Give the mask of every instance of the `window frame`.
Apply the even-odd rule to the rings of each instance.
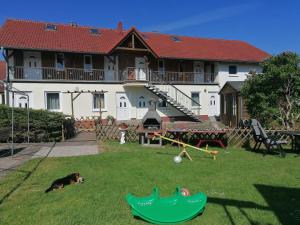
[[[93,60],[92,55],[84,55],[83,59],[84,69],[85,72],[91,72],[93,69],[93,63],[92,58]],[[91,65],[90,63],[91,67],[92,68],[86,68],[86,65],[89,65],[87,64],[86,63],[86,57],[90,57],[90,59]]]
[[[138,110],[139,109],[147,108],[147,102],[145,96],[142,95],[138,97],[137,106]],[[141,103],[141,99],[143,99],[143,101],[145,104],[140,106],[139,103]]]
[[[55,66],[56,70],[61,71],[65,69],[65,57],[64,53],[56,53],[55,56]],[[58,67],[57,57],[58,55],[62,55],[63,57],[63,67],[61,68]]]
[[[199,98],[199,101],[198,102],[200,106],[196,105],[192,105],[196,103],[193,102],[195,101],[191,101],[191,107],[194,108],[201,107],[201,92],[199,91],[192,91],[190,97],[192,100],[194,100],[192,97],[193,94],[198,94]]]
[[[226,96],[228,95],[224,94],[223,97],[224,95],[224,102],[223,100],[224,104],[223,107],[224,105],[223,112],[226,116],[227,110],[227,105],[226,107],[227,103]]]
[[[228,65],[228,72],[229,76],[238,76],[238,66],[236,65],[230,64],[232,65]],[[230,73],[230,69],[231,67],[235,67],[235,73]]]
[[[107,98],[107,92],[105,92],[104,94],[103,92],[104,101],[103,99],[104,105],[105,106],[101,108],[101,112],[105,112],[108,111],[107,108],[108,103]],[[103,93],[92,93],[92,112],[100,112],[100,108],[94,108],[94,95],[99,95]]]
[[[237,106],[236,95],[233,94],[232,97],[232,114],[233,116],[237,116]]]
[[[62,112],[62,96],[60,91],[45,91],[44,94],[45,101],[44,99],[45,105],[45,110],[53,112]],[[48,109],[47,106],[48,106],[47,101],[47,94],[50,93],[55,93],[59,94],[59,109]]]

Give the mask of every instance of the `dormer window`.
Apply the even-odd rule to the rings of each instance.
[[[90,33],[95,35],[99,35],[100,34],[98,29],[94,28],[92,28],[91,30],[90,28]]]
[[[52,31],[56,31],[57,30],[57,26],[53,24],[47,24],[45,28],[45,30]]]

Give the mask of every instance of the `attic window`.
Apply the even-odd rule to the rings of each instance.
[[[45,30],[54,31],[58,30],[57,29],[56,25],[52,24],[47,24],[45,28]]]
[[[146,34],[142,34],[142,37],[145,39],[149,39],[149,38]]]
[[[99,34],[99,30],[94,28],[92,28],[91,30],[90,28],[90,33],[93,34],[98,35]]]
[[[175,42],[181,42],[181,39],[180,38],[175,36],[171,36],[171,40],[173,40]]]

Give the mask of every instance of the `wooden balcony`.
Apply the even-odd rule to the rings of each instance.
[[[12,67],[10,70],[10,75],[11,79],[16,80],[30,80],[34,81],[41,80],[57,80],[70,81],[68,80],[77,81],[108,81],[109,79],[106,79],[105,74],[103,69],[96,69],[88,70],[76,68],[71,68],[59,69],[51,67],[34,68],[16,67]],[[115,81],[119,80],[117,76],[113,73],[110,77],[110,80]]]
[[[128,67],[124,70],[120,70],[106,71],[103,69],[94,69],[88,70],[77,68],[69,68],[59,69],[52,67],[30,68],[15,66],[17,67],[9,67],[9,73],[11,80],[45,81],[66,81],[64,82],[73,81],[97,81],[105,83],[106,82],[126,83],[131,82],[152,83],[185,84],[210,84],[215,83],[215,74],[211,73],[178,72],[164,71],[165,72],[154,71],[146,68],[142,68]]]

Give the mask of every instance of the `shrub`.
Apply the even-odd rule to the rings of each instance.
[[[62,137],[62,125],[64,125],[64,133],[65,137],[70,137],[75,134],[74,121],[73,119],[67,119],[65,114],[55,112],[51,112],[44,110],[39,110],[29,109],[29,121],[30,129],[29,136],[31,142],[50,141],[61,141]],[[14,108],[14,142],[22,142],[27,140],[27,109],[19,108]],[[11,124],[11,107],[0,105],[0,128],[10,128]]]

